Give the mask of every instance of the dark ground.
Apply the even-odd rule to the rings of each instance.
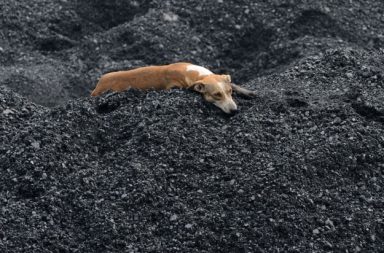
[[[164,1],[158,0],[130,1],[0,0],[0,252],[360,252],[384,252],[384,49],[384,3],[380,1],[296,1],[292,0],[256,1]],[[200,96],[189,91],[149,92],[129,91],[125,93],[97,98],[87,97],[102,73],[151,64],[164,64],[177,61],[189,61],[206,66],[219,73],[231,73],[234,81],[257,91],[259,96],[253,100],[236,99],[242,112],[229,119],[217,109],[203,102]]]

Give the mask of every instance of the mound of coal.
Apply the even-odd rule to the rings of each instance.
[[[2,14],[0,25],[0,252],[9,252],[339,252],[384,252],[384,172],[384,66],[382,1],[261,1],[129,1],[66,1],[18,1],[2,0],[0,4]],[[250,100],[234,96],[240,107],[240,114],[229,117],[191,91],[176,90],[155,92],[130,91],[93,98],[87,96],[100,75],[105,72],[174,61],[190,61],[207,66],[219,73],[231,73],[234,80],[258,92],[256,99]]]

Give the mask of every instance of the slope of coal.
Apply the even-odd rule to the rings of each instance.
[[[121,1],[113,1],[113,6],[97,0],[89,6],[83,1],[37,1],[19,2],[3,0],[0,7],[4,10],[0,30],[0,141],[0,252],[346,252],[384,252],[384,198],[382,192],[384,185],[384,67],[382,1],[350,1],[341,3],[333,1],[217,1],[203,3],[195,1],[132,1],[128,7]],[[248,100],[235,96],[241,112],[229,118],[194,92],[180,90],[143,92],[134,90],[95,98],[85,97],[102,72],[174,61],[192,61],[220,72],[232,73],[235,80],[258,92],[256,99]],[[103,10],[95,15],[89,14],[98,8]]]
[[[360,47],[379,50],[383,45],[383,25],[382,14],[383,5],[381,1],[371,1],[369,5],[362,1],[335,3],[331,1],[251,1],[217,1],[200,2],[192,0],[184,1],[133,1],[128,4],[124,1],[94,1],[90,5],[86,0],[66,1],[62,0],[48,1],[33,0],[26,2],[17,2],[9,0],[1,0],[0,5],[3,15],[0,21],[0,85],[6,85],[36,103],[51,107],[62,104],[72,98],[88,96],[101,74],[115,70],[122,70],[144,65],[163,64],[178,61],[189,61],[206,66],[219,73],[230,73],[237,82],[244,82],[265,74],[283,71],[287,65],[308,54],[323,51],[335,45],[329,41],[356,45]],[[313,39],[322,39],[314,43]]]

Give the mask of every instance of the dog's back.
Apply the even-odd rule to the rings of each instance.
[[[169,89],[174,87],[185,88],[189,87],[192,83],[201,77],[201,69],[197,69],[198,66],[193,65],[189,63],[181,62],[172,64],[159,66],[152,66],[142,67],[126,71],[120,71],[108,73],[101,77],[96,87],[91,94],[93,96],[97,96],[109,90],[117,91],[118,92],[126,90],[130,88],[134,88],[146,90],[149,89]]]
[[[148,89],[152,88],[161,89],[165,80],[164,79],[162,73],[165,66],[148,66],[126,71],[121,71],[108,73],[102,76],[99,81],[96,87],[91,94],[93,96],[97,96],[109,90],[120,92],[131,88],[144,89]]]

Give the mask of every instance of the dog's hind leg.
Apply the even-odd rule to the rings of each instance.
[[[91,96],[98,96],[105,92],[112,89],[113,90],[115,90],[115,80],[107,75],[105,75],[101,77],[92,93],[91,92]]]

